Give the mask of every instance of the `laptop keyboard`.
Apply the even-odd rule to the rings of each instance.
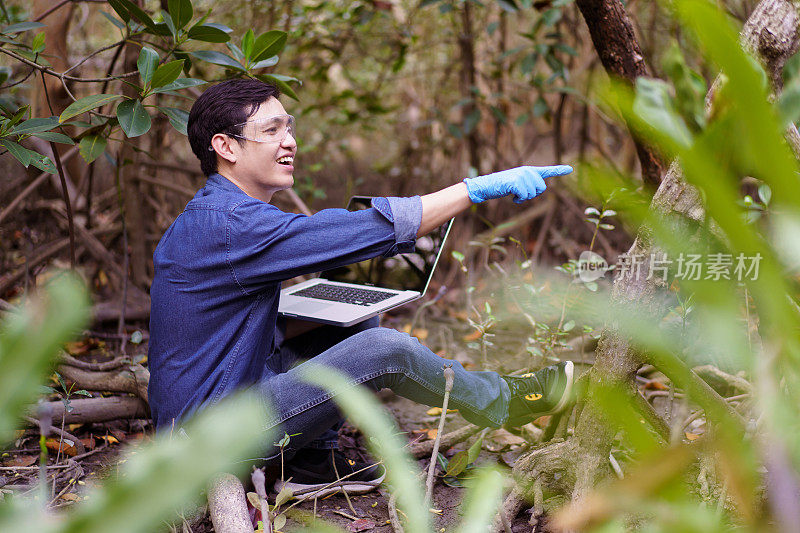
[[[325,300],[366,306],[377,303],[396,295],[396,293],[366,289],[347,287],[329,284],[322,283],[291,293],[294,296],[301,296]]]

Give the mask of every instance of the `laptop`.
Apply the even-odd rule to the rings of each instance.
[[[424,295],[429,285],[454,219],[452,219],[423,237],[418,238],[414,252],[387,257],[379,257],[322,272],[319,277],[283,289],[280,296],[279,311],[283,316],[339,326],[349,326],[420,298]],[[351,211],[370,208],[372,197],[355,196],[351,198],[347,208]]]

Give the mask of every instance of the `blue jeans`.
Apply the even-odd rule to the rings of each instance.
[[[465,419],[479,426],[498,427],[507,419],[510,392],[507,384],[497,373],[489,371],[467,371],[456,361],[441,358],[408,334],[392,329],[378,327],[378,317],[347,328],[324,326],[284,342],[278,334],[278,351],[270,362],[274,369],[280,373],[257,384],[257,389],[271,405],[274,415],[267,425],[276,442],[286,433],[292,435],[289,446],[284,449],[284,459],[289,460],[299,448],[337,448],[337,430],[344,421],[331,393],[300,380],[299,371],[306,359],[337,369],[352,381],[376,391],[387,388],[399,395],[428,406],[442,406],[445,384],[443,369],[445,364],[451,365],[455,373],[454,383],[450,396],[449,407],[458,409]],[[280,460],[280,448],[268,445],[263,460],[269,464]]]

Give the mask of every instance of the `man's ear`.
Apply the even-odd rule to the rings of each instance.
[[[233,145],[236,141],[225,134],[217,133],[211,138],[211,145],[213,149],[217,154],[220,157],[231,163],[235,163],[237,159],[237,154]]]

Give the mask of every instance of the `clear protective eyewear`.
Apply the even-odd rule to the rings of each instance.
[[[283,142],[288,134],[295,136],[295,119],[292,115],[284,114],[249,121],[239,124],[234,125],[234,128],[242,127],[242,134],[230,134],[231,136],[261,143],[279,143]]]

